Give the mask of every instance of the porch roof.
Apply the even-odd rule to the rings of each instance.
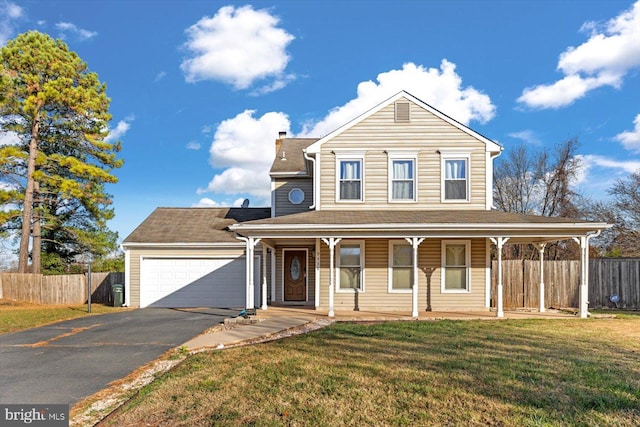
[[[580,236],[610,227],[609,224],[578,219],[547,217],[494,211],[474,210],[366,210],[359,211],[349,210],[324,210],[307,212],[247,222],[231,225],[229,229],[246,236],[271,238],[284,237],[406,237],[411,236],[434,237],[508,237],[515,241],[519,239],[530,242],[565,239]]]

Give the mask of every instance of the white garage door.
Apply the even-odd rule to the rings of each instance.
[[[145,258],[141,261],[140,294],[140,307],[227,307],[242,308],[246,306],[245,257],[238,258]],[[260,271],[259,257],[255,257],[254,279],[259,279]],[[259,280],[254,280],[256,290],[259,290]],[[259,293],[256,291],[256,302],[259,302]]]

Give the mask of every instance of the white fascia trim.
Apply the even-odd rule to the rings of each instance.
[[[388,223],[384,224],[290,224],[275,226],[271,224],[257,225],[246,228],[240,224],[229,227],[234,230],[252,230],[256,231],[265,230],[272,230],[275,228],[279,230],[307,230],[311,229],[318,230],[351,230],[355,231],[370,230],[392,230],[396,229],[425,231],[449,229],[468,231],[479,231],[494,230],[501,233],[509,233],[504,229],[525,230],[545,229],[554,230],[564,229],[571,230],[577,229],[584,230],[595,230],[603,228],[610,228],[611,225],[603,223],[578,223],[548,224],[537,226],[537,224],[525,223],[510,224],[508,223],[488,223],[469,225],[446,223],[413,224],[399,223]]]
[[[122,245],[123,249],[127,248],[127,249],[139,247],[178,247],[201,248],[229,247],[240,247],[244,248],[246,244],[232,243],[186,243],[182,242],[174,243],[141,243],[132,242],[128,243],[123,243]]]
[[[273,172],[269,174],[272,177],[295,177],[304,176],[308,176],[310,175],[306,172],[301,171],[299,172]]]

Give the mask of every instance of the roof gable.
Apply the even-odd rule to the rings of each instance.
[[[309,153],[319,153],[321,145],[332,139],[388,106],[398,100],[404,98],[423,108],[444,121],[485,144],[486,148],[484,151],[498,153],[502,151],[502,147],[498,144],[445,114],[403,90],[364,113],[310,145],[306,150]]]

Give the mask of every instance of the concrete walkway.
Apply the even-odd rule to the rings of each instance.
[[[183,345],[190,351],[211,348],[223,348],[229,346],[248,342],[269,340],[269,338],[286,331],[301,327],[315,321],[321,317],[310,313],[298,312],[288,312],[284,313],[280,310],[272,310],[270,309],[266,311],[258,310],[258,314],[255,318],[256,323],[248,324],[238,324],[227,329],[222,328],[217,330],[208,331],[188,341]]]

